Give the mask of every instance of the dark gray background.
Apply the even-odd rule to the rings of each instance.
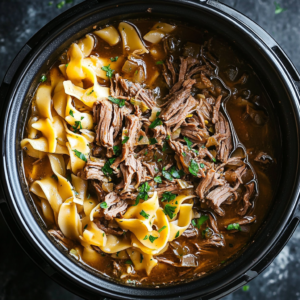
[[[11,235],[0,213],[0,300],[30,299],[57,300],[77,300],[81,299],[50,280],[26,255]],[[27,40],[43,26],[63,11],[75,4],[82,1],[76,0],[60,9],[55,6],[59,1],[53,0],[53,5],[49,6],[49,0],[0,0],[0,83],[6,70],[14,57]],[[255,21],[274,37],[287,53],[300,72],[300,0],[280,0],[276,1],[287,10],[276,15],[273,0],[221,0],[225,3],[242,12]],[[300,249],[297,245],[300,239],[300,228],[298,228],[289,242],[280,254],[269,267],[269,268],[249,284],[250,288],[247,292],[240,290],[224,298],[225,300],[240,299],[300,299],[300,278],[299,273]]]

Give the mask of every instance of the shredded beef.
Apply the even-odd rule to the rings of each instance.
[[[106,180],[106,178],[102,170],[105,164],[105,160],[98,162],[92,161],[89,159],[86,164],[85,169],[84,167],[83,174],[81,171],[81,177],[85,180],[97,180],[101,181]]]
[[[108,221],[104,220],[100,221],[99,219],[95,220],[94,219],[94,223],[98,226],[97,227],[103,231],[107,234],[118,235],[123,235],[123,230],[120,229],[118,230],[113,229],[108,227],[107,222]]]
[[[248,210],[248,209],[252,204],[251,205],[250,200],[254,194],[255,190],[255,184],[252,182],[247,185],[245,185],[246,189],[246,191],[243,197],[243,208],[237,213],[242,216],[246,214]]]
[[[123,200],[120,199],[118,195],[114,192],[112,192],[106,195],[104,200],[107,204],[107,208],[104,209],[104,215],[106,220],[111,220],[119,215],[121,217],[126,211],[128,204],[128,203]]]
[[[53,236],[56,241],[57,241],[66,248],[69,249],[71,249],[73,245],[73,242],[64,236],[62,232],[60,230],[56,230],[52,229],[47,232],[52,236]]]

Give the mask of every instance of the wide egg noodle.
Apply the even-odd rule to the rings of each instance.
[[[135,270],[139,271],[140,270],[145,270],[148,276],[149,276],[152,270],[157,264],[158,263],[156,259],[153,258],[153,256],[145,253],[140,252],[138,249],[127,249],[126,251],[134,265],[135,269]]]
[[[120,37],[118,31],[112,26],[108,26],[110,27],[106,27],[100,30],[94,31],[94,33],[106,42],[111,46],[113,46],[117,44],[120,40]]]
[[[51,85],[43,84],[41,84],[38,88],[36,94],[36,102],[39,114],[40,117],[45,118],[52,120],[51,105],[51,95],[52,89]]]
[[[149,52],[143,43],[138,34],[136,30],[133,26],[126,22],[120,22],[118,27],[119,31],[121,34],[123,42],[123,48],[124,50],[132,53],[133,51],[138,50],[140,51],[139,54],[149,53]]]
[[[34,193],[36,195],[41,198],[46,199],[49,203],[52,209],[54,214],[55,220],[57,220],[61,205],[62,205],[63,201],[58,190],[57,185],[57,181],[53,178],[49,176],[48,176],[40,180],[37,180],[33,182],[30,188],[30,192]]]
[[[97,247],[105,246],[107,241],[106,233],[99,228],[97,226],[94,222],[89,221],[86,228],[85,228],[81,237],[80,236],[81,240],[82,240],[90,245],[99,246]]]
[[[30,156],[37,158],[42,158],[49,152],[48,141],[45,137],[40,137],[42,138],[34,139],[23,139],[21,142],[21,148],[24,149],[25,147],[29,150],[25,152]],[[55,151],[56,154],[69,154],[69,152],[66,146],[62,146],[57,143]]]
[[[86,57],[90,55],[94,47],[95,43],[94,39],[91,35],[87,34],[84,39],[79,40],[78,45],[84,57]]]
[[[58,225],[63,234],[68,238],[74,240],[80,240],[79,236],[82,236],[82,225],[79,214],[78,213],[76,203],[72,202],[72,199],[66,201],[61,205],[58,216]]]
[[[75,43],[73,43],[70,47],[68,51],[68,55],[70,59],[70,60],[67,67],[66,72],[68,79],[75,85],[81,87],[83,86],[82,80],[86,77],[84,72],[82,68],[82,61],[84,57],[84,56],[79,46]]]
[[[79,153],[79,152],[86,157],[86,160],[89,153],[90,149],[89,149],[87,140],[81,135],[73,132],[68,129],[66,124],[65,123],[65,128],[67,135],[68,143],[66,143],[66,145],[69,151],[70,159],[70,164],[73,174],[77,174],[79,170],[83,169],[86,163],[87,162],[80,158],[74,153]]]
[[[72,100],[71,96],[68,96],[68,97],[65,114],[65,119],[71,126],[75,126],[75,122],[80,122],[82,129],[87,129],[89,130],[93,128],[94,127],[93,122],[93,118],[91,114],[87,113],[83,113],[77,110],[72,104]]]
[[[85,129],[80,129],[81,134],[84,136],[89,143],[93,143],[93,140],[94,142],[96,136],[95,132]]]
[[[192,210],[193,204],[182,204],[180,208],[180,213],[178,219],[172,222],[170,222],[170,230],[169,241],[171,241],[181,236],[183,232],[187,229],[191,222],[193,214]]]
[[[101,246],[100,248],[103,252],[108,253],[115,253],[126,249],[131,247],[131,243],[129,239],[125,236],[123,236],[121,237],[109,234],[105,236],[107,236],[107,241],[105,246]]]
[[[88,185],[87,181],[73,174],[71,174],[72,182],[75,195],[74,202],[80,205],[84,205],[84,201],[86,198],[87,191]]]

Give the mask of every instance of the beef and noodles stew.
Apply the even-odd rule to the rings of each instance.
[[[24,155],[24,168],[31,194],[52,238],[61,244],[73,258],[113,279],[137,285],[151,285],[168,284],[200,277],[219,268],[247,244],[264,219],[274,195],[279,171],[278,161],[280,145],[279,130],[268,99],[253,70],[226,41],[205,30],[192,28],[180,23],[144,19],[119,22],[103,28],[99,28],[72,44],[41,79],[33,99],[25,137],[21,142]]]

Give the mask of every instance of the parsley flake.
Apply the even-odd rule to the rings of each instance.
[[[160,60],[161,61],[156,61],[156,63],[154,64],[159,65],[164,64],[164,61]]]
[[[175,236],[175,238],[178,238],[180,233],[178,230]]]
[[[200,217],[197,221],[197,227],[198,229],[210,218],[208,216],[204,215]]]
[[[121,150],[119,146],[113,146],[113,151],[116,156],[120,156],[121,152]]]
[[[106,72],[106,76],[109,78],[111,78],[113,74],[114,70],[113,71],[110,67],[110,63],[108,66],[103,66],[101,69]]]
[[[167,229],[167,226],[164,226],[158,230],[159,233],[163,231],[166,227]]]
[[[89,97],[94,91],[93,89],[91,92],[87,93],[86,93]]]
[[[108,96],[108,98],[112,103],[117,104],[121,109],[124,105],[125,107],[125,99],[121,99],[115,98],[111,96]]]
[[[149,237],[150,242],[152,243],[157,239],[159,238],[157,237],[155,237],[151,235]]]
[[[158,143],[157,139],[155,138],[150,138],[150,145],[154,145],[154,144]]]
[[[40,79],[40,82],[44,82],[48,80],[47,79],[46,75],[42,75]]]
[[[229,224],[227,227],[227,230],[237,230],[241,231],[241,229],[240,224],[236,223],[231,223],[233,224]]]
[[[188,149],[191,150],[193,149],[190,147],[194,144],[186,137],[184,137],[185,142],[186,141]]]
[[[162,183],[162,178],[160,176],[156,176],[155,178],[154,176],[154,181],[157,183]]]
[[[192,175],[197,176],[198,171],[199,173],[199,168],[198,163],[194,160],[192,159],[190,163],[189,170],[189,171]]]
[[[140,212],[140,215],[144,217],[146,219],[148,219],[150,215],[148,214],[143,210]]]
[[[274,2],[275,8],[275,14],[279,14],[285,11],[287,9],[282,8],[277,2]]]
[[[175,211],[177,207],[178,206],[171,206],[170,204],[166,204],[166,205],[163,211],[166,214],[164,215],[168,215],[170,219],[173,219],[175,216]]]
[[[167,201],[169,202],[175,199],[176,198],[176,194],[174,194],[170,192],[164,192],[162,196],[161,202],[162,200],[162,202]]]
[[[116,57],[112,57],[109,59],[113,62],[116,62],[117,61],[119,57],[117,56]]]
[[[129,136],[125,136],[123,140],[122,139],[122,144],[128,143],[126,142],[129,140]]]
[[[111,158],[107,161],[106,162],[104,166],[103,166],[101,170],[102,170],[105,175],[108,176],[113,174],[113,171],[110,167],[112,163],[113,165],[113,161],[114,162],[116,158]]]
[[[150,129],[154,129],[155,127],[163,124],[161,119],[160,118],[156,118],[150,125],[149,127]]]
[[[106,202],[105,201],[101,203],[100,206],[101,208],[106,209],[108,206]]]
[[[79,151],[75,149],[72,151],[75,153],[75,157],[76,156],[82,160],[86,162],[87,162],[86,156],[82,153]]]
[[[136,206],[139,202],[140,199],[147,200],[148,200],[148,193],[150,190],[150,184],[149,186],[148,182],[146,182],[140,186],[139,189],[139,193],[136,199],[135,205],[133,206]]]

